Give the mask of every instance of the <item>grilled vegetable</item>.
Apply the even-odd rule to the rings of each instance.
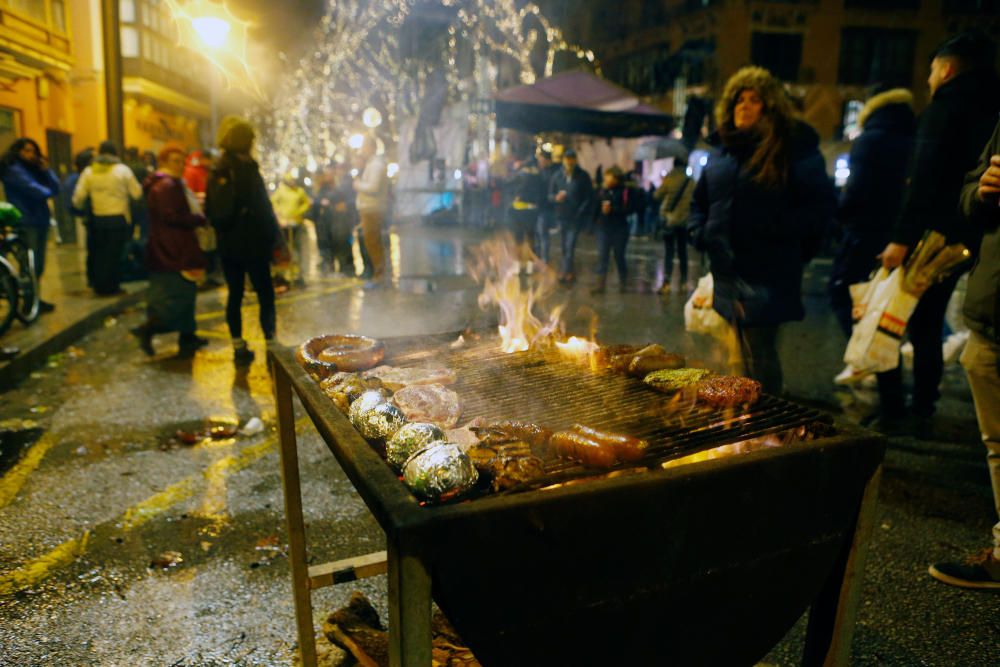
[[[651,373],[645,377],[644,382],[651,387],[659,391],[667,393],[675,393],[687,387],[694,385],[701,380],[712,375],[711,371],[705,369],[683,368],[674,370],[662,370]]]

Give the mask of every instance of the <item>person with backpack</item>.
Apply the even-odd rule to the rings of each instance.
[[[720,147],[711,154],[693,193],[689,226],[694,247],[708,254],[714,281],[713,308],[737,329],[746,374],[761,383],[765,392],[778,396],[783,390],[783,375],[777,348],[779,329],[783,323],[805,318],[801,287],[804,266],[818,248],[818,240],[833,218],[835,200],[833,184],[828,178],[816,131],[797,117],[780,81],[760,67],[745,67],[729,78],[715,111]]]
[[[680,283],[684,289],[691,289],[688,280],[688,257],[687,248],[689,240],[687,222],[694,190],[692,178],[688,176],[686,161],[675,157],[673,166],[654,193],[654,198],[661,203],[659,211],[662,222],[665,253],[664,258],[664,281],[658,291],[662,296],[671,293],[675,250],[679,263],[679,273]]]
[[[206,193],[206,215],[216,230],[218,250],[228,290],[226,318],[234,349],[234,362],[238,365],[249,365],[255,357],[243,337],[241,309],[245,280],[248,276],[258,298],[260,326],[266,341],[273,340],[276,330],[275,294],[270,271],[270,263],[276,249],[282,247],[278,222],[257,163],[250,155],[257,134],[248,121],[236,116],[228,116],[221,122],[218,137],[218,146],[224,152],[211,171]]]

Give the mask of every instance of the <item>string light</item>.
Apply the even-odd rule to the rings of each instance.
[[[291,67],[269,104],[258,109],[252,116],[260,131],[261,166],[271,178],[296,165],[343,161],[346,148],[358,149],[360,133],[367,127],[378,133],[388,146],[387,153],[396,155],[392,146],[399,142],[401,119],[416,117],[434,79],[435,70],[443,70],[449,102],[474,99],[496,91],[480,91],[474,65],[470,71],[469,54],[475,63],[485,62],[490,69],[489,85],[495,86],[499,75],[494,62],[504,59],[514,63],[520,82],[532,84],[538,76],[551,76],[557,53],[568,53],[600,70],[592,53],[567,42],[559,29],[553,26],[534,3],[519,8],[515,0],[467,0],[459,5],[456,0],[436,0],[441,8],[458,8],[448,26],[436,64],[417,58],[403,58],[398,36],[413,7],[413,0],[327,0],[327,7],[315,33],[316,48]],[[470,115],[470,132],[491,118]],[[535,59],[544,61],[537,73]],[[377,114],[381,123],[372,123]]]

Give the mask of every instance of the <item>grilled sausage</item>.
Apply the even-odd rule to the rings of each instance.
[[[552,435],[551,442],[560,456],[577,460],[587,467],[600,468],[612,468],[617,462],[616,456],[611,448],[574,431],[562,431]]]
[[[645,454],[648,448],[648,442],[631,436],[600,431],[580,424],[573,424],[572,430],[594,441],[611,448],[617,459],[623,462],[634,462],[640,460]]]
[[[471,427],[483,444],[490,445],[518,441],[526,442],[535,449],[544,449],[547,445],[551,436],[551,431],[535,424],[528,422],[508,420],[503,420],[490,423],[484,427]]]
[[[668,369],[672,370],[682,368],[686,365],[686,360],[682,356],[672,353],[665,353],[660,353],[636,354],[632,359],[628,367],[628,374],[633,377],[644,378],[650,373],[660,370]]]

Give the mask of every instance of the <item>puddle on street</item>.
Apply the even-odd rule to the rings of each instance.
[[[40,427],[14,430],[0,430],[0,475],[4,474],[17,464],[24,452],[41,437],[44,431]]]

